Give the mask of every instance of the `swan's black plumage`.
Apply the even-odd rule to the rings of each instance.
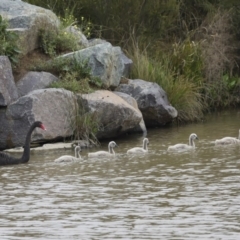
[[[27,133],[24,147],[24,151],[22,157],[20,158],[16,158],[9,155],[3,152],[0,152],[0,165],[7,165],[24,163],[28,162],[30,158],[30,147],[31,135],[33,131],[36,127],[43,128],[41,129],[46,130],[44,126],[41,121],[37,121],[33,123],[29,129],[28,133]]]

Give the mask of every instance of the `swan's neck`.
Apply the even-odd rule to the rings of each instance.
[[[33,131],[36,127],[37,126],[32,125],[29,130],[26,136],[26,140],[25,141],[23,154],[21,158],[21,162],[27,162],[29,160],[30,156],[30,149],[31,135]]]
[[[77,150],[79,149],[75,148],[75,158],[79,158],[78,157],[79,152]]]
[[[109,153],[110,153],[114,155],[115,155],[115,151],[114,151],[113,147],[109,146]]]
[[[79,146],[78,146],[76,147],[75,148],[75,158],[80,158],[80,152],[81,150]]]
[[[193,147],[195,147],[195,143],[193,139],[190,137],[189,140],[189,145]]]
[[[143,148],[144,150],[148,150],[147,143],[147,141],[144,141],[143,144]]]

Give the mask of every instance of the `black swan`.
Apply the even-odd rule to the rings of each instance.
[[[0,165],[7,165],[24,163],[28,162],[30,158],[30,147],[31,135],[33,131],[36,127],[38,127],[44,130],[46,130],[46,129],[42,123],[43,122],[37,121],[31,125],[31,126],[26,136],[25,144],[24,146],[24,150],[23,154],[21,158],[17,158],[10,156],[7,154],[3,152],[0,152]]]
[[[80,154],[81,148],[80,146],[76,146],[75,149],[75,157],[70,155],[64,155],[54,160],[54,162],[60,163],[65,162],[74,162],[82,159]]]
[[[89,158],[104,157],[111,157],[115,156],[115,152],[113,148],[118,146],[117,145],[114,141],[110,141],[112,142],[109,142],[108,147],[108,151],[100,151],[89,153],[88,152],[88,156]]]
[[[149,142],[148,138],[144,138],[143,141],[143,147],[136,147],[132,148],[127,151],[127,154],[132,154],[137,153],[135,154],[142,153],[147,153],[148,151],[148,146],[146,146],[150,143]]]
[[[180,143],[172,146],[169,146],[168,149],[169,151],[174,150],[190,150],[195,148],[195,145],[194,140],[196,140],[197,139],[198,141],[198,137],[195,133],[191,133],[193,134],[190,134],[189,139],[189,144],[184,144]]]

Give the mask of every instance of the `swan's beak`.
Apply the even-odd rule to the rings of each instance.
[[[47,130],[43,124],[42,123],[40,127],[42,128],[40,129]]]

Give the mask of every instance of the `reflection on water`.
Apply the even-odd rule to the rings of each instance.
[[[29,163],[16,166],[4,166],[0,168],[0,185],[1,189],[0,200],[0,231],[1,239],[75,239],[239,239],[240,227],[240,146],[214,147],[213,140],[226,136],[237,136],[239,127],[239,114],[227,112],[209,117],[205,122],[201,123],[163,129],[152,129],[148,131],[149,145],[149,154],[141,156],[127,156],[125,151],[129,148],[142,145],[142,135],[132,135],[122,139],[115,139],[119,146],[116,150],[117,155],[115,159],[90,160],[86,157],[88,150],[83,150],[82,155],[84,159],[77,163],[57,164],[53,162],[54,158],[67,153],[52,151],[33,155]],[[167,153],[167,146],[180,142],[187,143],[189,134],[193,132],[197,133],[200,139],[196,142],[197,150],[183,153]],[[107,150],[107,142],[103,142],[101,149]],[[74,154],[70,151],[66,154]]]

